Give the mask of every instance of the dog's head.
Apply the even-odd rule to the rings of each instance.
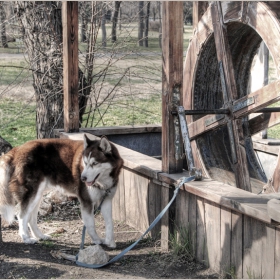
[[[97,183],[104,189],[110,188],[117,183],[120,170],[123,164],[123,161],[120,156],[117,149],[113,144],[109,142],[107,138],[104,136],[99,140],[91,140],[84,134],[84,149],[82,157],[83,165],[84,168],[81,174],[81,179],[87,186],[91,186]]]

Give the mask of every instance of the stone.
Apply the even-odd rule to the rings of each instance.
[[[102,247],[99,245],[93,245],[95,246],[90,246],[86,248],[79,251],[78,260],[80,262],[88,264],[104,264],[108,262],[109,261],[109,257],[108,253],[104,251]]]

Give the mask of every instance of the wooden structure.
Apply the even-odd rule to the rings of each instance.
[[[278,78],[280,69],[279,60],[280,39],[279,2],[214,2],[209,6],[205,3],[196,3],[195,28],[194,34],[189,46],[183,72],[181,63],[182,61],[181,38],[183,29],[180,20],[181,2],[163,2],[163,115],[162,138],[162,161],[124,147],[118,146],[121,155],[124,159],[124,167],[121,174],[119,187],[114,200],[113,218],[144,231],[169,200],[173,192],[174,185],[179,178],[190,175],[187,170],[182,171],[181,154],[181,145],[176,117],[171,117],[171,112],[179,103],[189,110],[226,109],[228,114],[210,115],[193,115],[187,117],[188,125],[196,166],[202,168],[206,177],[203,181],[186,183],[180,192],[175,202],[151,234],[161,237],[162,248],[167,250],[169,233],[181,227],[190,229],[194,257],[220,273],[230,273],[239,278],[280,278],[280,254],[278,249],[280,242],[280,215],[270,212],[269,207],[271,197],[255,194],[267,180],[255,155],[255,149],[261,149],[261,144],[252,141],[251,135],[280,122],[279,114],[265,107],[279,100],[279,80],[247,95],[247,86],[251,63],[261,41],[265,42],[274,60]],[[64,133],[71,130],[66,124],[65,131],[58,131],[58,136],[74,139],[81,139],[83,132],[90,133],[89,137],[98,137],[93,135],[110,134],[110,129],[81,129],[79,133]],[[130,128],[130,134],[149,133],[155,130],[149,129]],[[113,128],[113,134],[129,133],[128,129],[121,129]],[[68,105],[64,109],[67,116],[71,113]],[[255,117],[249,119],[248,114],[259,112]],[[275,147],[271,153],[278,153]]]

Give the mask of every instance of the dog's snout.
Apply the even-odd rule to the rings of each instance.
[[[81,176],[81,180],[84,182],[88,181],[87,180],[87,177],[85,176]]]

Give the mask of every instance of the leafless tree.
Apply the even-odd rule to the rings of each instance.
[[[6,16],[4,8],[4,1],[0,1],[0,18],[1,34],[1,46],[4,48],[8,48],[7,38],[6,33]]]
[[[112,43],[116,42],[117,38],[117,37],[116,33],[118,16],[120,7],[122,1],[115,1],[115,5],[112,21]]]

